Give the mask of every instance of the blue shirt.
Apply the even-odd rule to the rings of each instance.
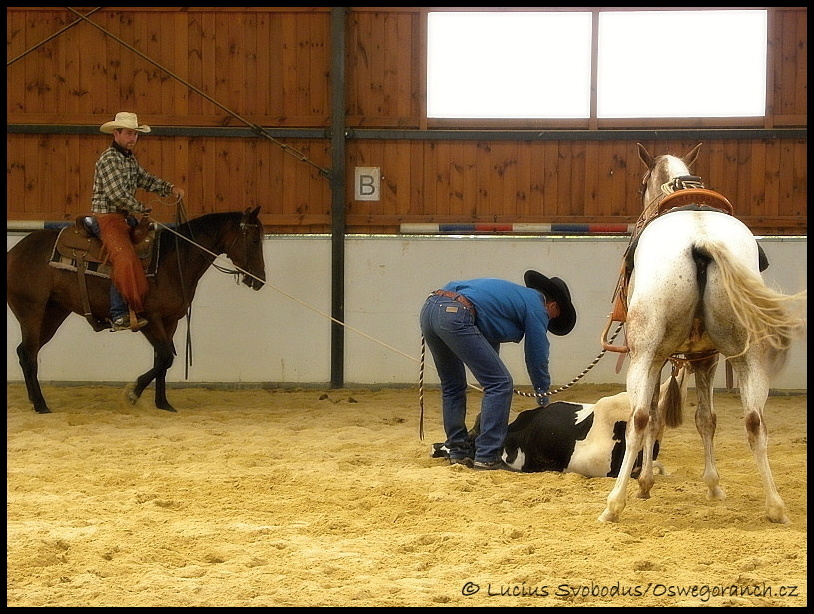
[[[442,289],[460,293],[472,302],[476,311],[476,326],[490,343],[497,344],[508,342],[518,343],[525,337],[524,348],[526,367],[535,392],[548,392],[550,385],[549,363],[550,345],[547,335],[550,316],[545,308],[543,295],[534,289],[505,280],[493,278],[480,278],[471,280],[449,282]]]

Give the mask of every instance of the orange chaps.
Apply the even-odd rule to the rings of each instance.
[[[111,279],[132,311],[141,314],[144,310],[144,299],[148,291],[148,281],[139,259],[135,252],[130,236],[130,228],[124,215],[120,213],[96,214],[100,227],[102,243],[107,250],[112,269]]]

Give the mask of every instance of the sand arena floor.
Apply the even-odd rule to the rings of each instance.
[[[726,501],[707,503],[700,475],[704,457],[689,407],[683,426],[666,432],[660,458],[668,474],[657,477],[650,500],[636,499],[634,482],[620,523],[597,522],[614,480],[566,474],[519,474],[471,471],[429,457],[431,443],[443,440],[437,391],[426,392],[426,440],[418,441],[418,390],[220,390],[188,387],[168,390],[177,415],[152,408],[152,387],[134,408],[122,402],[122,389],[106,386],[44,386],[53,415],[35,415],[20,384],[10,384],[7,395],[7,606],[805,606],[807,602],[807,396],[771,396],[766,408],[770,461],[792,525],[778,526],[764,519],[764,492],[745,438],[739,401],[733,394],[715,395],[719,423],[715,446]],[[588,402],[621,390],[614,386],[577,385],[557,397]],[[530,401],[516,398],[514,410],[528,408]],[[473,392],[472,419],[480,398]]]

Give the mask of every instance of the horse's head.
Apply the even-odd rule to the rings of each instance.
[[[660,201],[667,195],[684,186],[678,184],[691,181],[695,184],[700,185],[700,179],[690,174],[690,168],[695,161],[702,144],[700,143],[682,157],[667,154],[653,157],[642,144],[638,143],[638,153],[647,170],[643,176],[640,191],[642,198],[643,212],[648,213],[654,211]]]
[[[243,212],[238,228],[234,231],[234,235],[227,243],[226,254],[232,262],[244,272],[242,282],[254,290],[262,288],[266,280],[263,247],[264,234],[263,225],[259,218],[260,207],[248,208]]]

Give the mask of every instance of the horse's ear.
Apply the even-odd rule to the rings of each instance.
[[[652,169],[655,163],[653,158],[646,149],[641,143],[637,143],[639,158],[645,165],[647,169]]]
[[[689,152],[682,157],[682,161],[683,160],[689,169],[692,166],[696,159],[703,143],[700,143],[696,146]]]
[[[261,207],[258,206],[253,209],[250,207],[248,207],[244,210],[243,215],[244,219],[256,219],[259,213]]]

